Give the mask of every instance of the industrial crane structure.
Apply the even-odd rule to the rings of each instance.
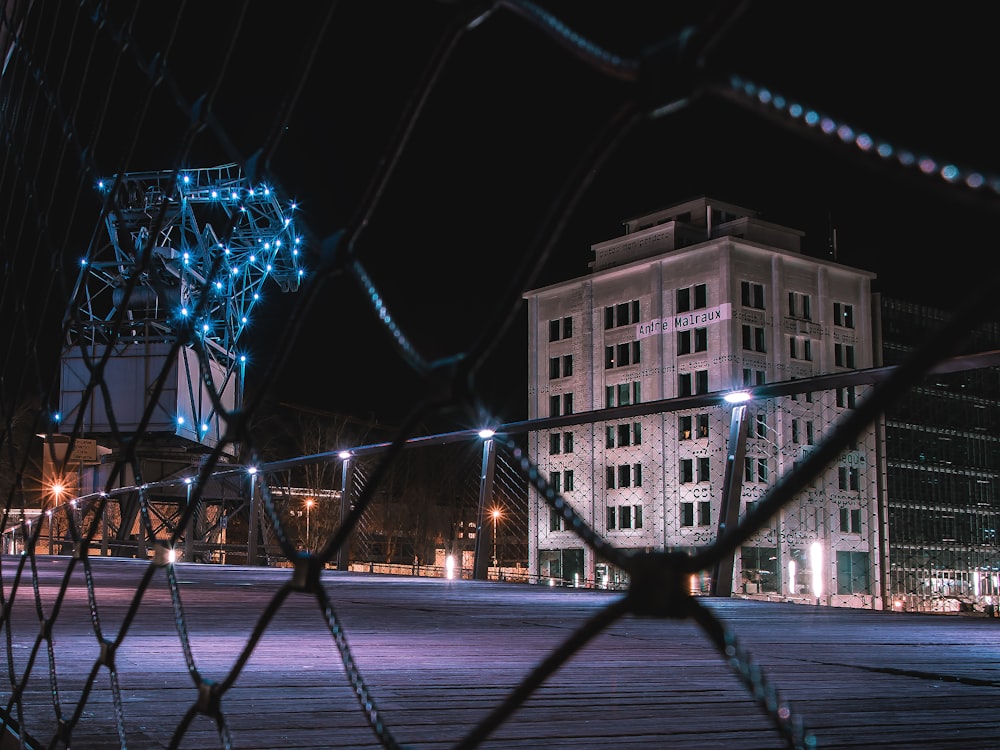
[[[153,516],[168,525],[190,493],[190,478],[203,457],[219,446],[225,461],[234,459],[238,444],[224,439],[228,414],[242,405],[246,359],[244,348],[255,313],[272,286],[283,292],[297,291],[304,276],[301,239],[293,221],[295,203],[283,202],[268,183],[251,183],[236,164],[200,169],[126,173],[101,184],[108,241],[96,247],[81,263],[62,350],[59,411],[46,453],[50,473],[78,473],[80,496],[101,491],[125,439],[138,451],[129,466],[118,465],[116,484],[141,486],[177,477],[177,488]],[[122,497],[119,502],[121,517],[109,532],[120,541],[145,536],[136,526],[138,498],[130,502]],[[224,530],[227,511],[223,501],[214,515],[215,526]],[[193,534],[196,539],[210,533],[210,529]],[[77,436],[69,452],[69,434]]]

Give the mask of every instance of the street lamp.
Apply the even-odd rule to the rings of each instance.
[[[53,541],[53,514],[60,504],[61,497],[66,487],[61,483],[58,482],[52,485],[51,489],[53,497],[53,506],[48,511],[48,529],[49,555],[54,554]]]
[[[314,499],[310,498],[306,500],[306,550],[309,551],[310,547],[310,510],[314,503]]]
[[[493,567],[498,567],[497,544],[497,532],[498,522],[502,514],[501,510],[498,508],[494,508],[491,512],[493,523]]]

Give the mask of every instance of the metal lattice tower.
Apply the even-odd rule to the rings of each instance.
[[[107,194],[105,221],[110,242],[83,261],[75,295],[76,305],[63,355],[62,419],[67,421],[83,410],[83,428],[90,432],[126,431],[137,421],[149,375],[174,366],[178,373],[150,428],[211,445],[218,439],[218,418],[211,394],[205,391],[199,367],[207,364],[215,390],[224,406],[238,406],[242,400],[244,359],[239,347],[269,278],[284,292],[296,291],[302,279],[301,244],[292,216],[296,205],[282,202],[270,185],[251,183],[235,163],[211,168],[123,174],[100,186]],[[114,420],[102,415],[108,410],[82,396],[94,364],[107,356],[105,378],[114,386]],[[177,339],[185,343],[181,357],[173,362],[166,354]]]

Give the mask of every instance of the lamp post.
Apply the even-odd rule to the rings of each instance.
[[[308,552],[310,548],[310,510],[314,503],[314,499],[310,498],[306,500],[306,551]]]
[[[61,483],[57,483],[52,486],[52,493],[54,498],[53,503],[53,507],[48,511],[49,533],[49,555],[54,554],[53,541],[53,526],[54,514],[60,503],[60,499],[65,489]]]
[[[491,513],[493,521],[493,567],[498,567],[497,544],[497,532],[498,522],[501,515],[501,510],[498,508],[494,508]]]

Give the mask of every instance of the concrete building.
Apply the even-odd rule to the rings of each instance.
[[[734,389],[872,367],[872,273],[801,253],[802,232],[763,220],[752,210],[704,197],[625,221],[623,236],[594,244],[590,274],[524,293],[528,305],[529,419],[553,418],[598,411],[591,420],[542,429],[528,436],[531,455],[578,515],[603,538],[621,549],[694,551],[717,537],[731,408],[721,397]],[[881,608],[880,535],[874,429],[743,547],[734,562],[734,590],[741,595],[810,600],[818,596],[833,605]],[[851,389],[811,393],[752,401],[740,503],[740,517],[859,395]],[[531,495],[529,517],[529,557],[532,574],[569,584],[617,587],[627,584],[623,572],[601,562],[536,492]],[[704,396],[699,407],[611,419],[625,407],[646,402]],[[707,592],[704,578],[691,585]]]
[[[991,366],[933,375],[908,393],[885,414],[885,460],[888,555],[888,586],[894,609],[933,611],[979,610],[993,612],[1000,599],[1000,498],[1000,369]],[[878,365],[898,365],[948,320],[949,313],[931,306],[875,295]],[[1000,350],[1000,322],[987,319],[960,344],[958,353],[966,355]]]

